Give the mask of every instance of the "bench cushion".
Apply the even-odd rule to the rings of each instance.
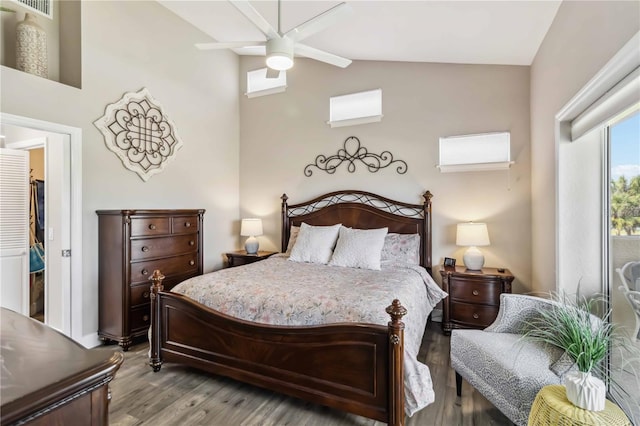
[[[546,385],[560,383],[560,378],[549,367],[562,356],[562,351],[554,347],[537,342],[523,340],[521,334],[495,333],[482,330],[453,330],[451,338],[451,367],[517,425],[526,425],[531,406],[539,390]]]

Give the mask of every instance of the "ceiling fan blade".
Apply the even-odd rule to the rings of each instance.
[[[280,72],[279,70],[275,70],[267,67],[266,74],[266,78],[278,78],[280,74]]]
[[[272,26],[269,22],[265,20],[263,16],[250,4],[248,0],[229,0],[231,4],[237,8],[248,19],[269,39],[274,38],[280,38],[280,36],[276,30]]]
[[[246,41],[242,42],[220,42],[200,43],[196,43],[195,47],[200,50],[209,50],[230,49],[248,47],[252,47],[263,46],[267,43],[264,41]]]
[[[351,14],[353,10],[349,4],[343,2],[301,24],[287,32],[285,35],[295,41],[299,41],[304,39],[331,26],[340,19]]]
[[[333,65],[343,68],[345,68],[350,65],[353,61],[312,47],[303,44],[297,43],[294,48],[294,52],[299,55],[313,59]]]

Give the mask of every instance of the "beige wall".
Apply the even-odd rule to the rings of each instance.
[[[192,46],[206,36],[155,2],[82,2],[82,39],[83,77],[82,90],[40,78],[6,67],[0,69],[1,91],[0,108],[2,112],[54,122],[82,129],[83,241],[83,333],[94,333],[97,329],[97,286],[98,266],[96,209],[162,208],[204,208],[204,251],[206,271],[222,267],[222,253],[236,246],[237,236],[231,226],[238,216],[238,133],[239,123],[238,100],[238,60],[236,55],[227,51],[202,53]],[[106,148],[102,135],[92,123],[103,115],[106,105],[117,100],[126,92],[137,91],[145,86],[161,104],[164,111],[175,124],[184,145],[164,171],[145,183],[136,174],[125,169],[119,159]]]
[[[537,291],[553,291],[557,289],[556,243],[557,227],[556,219],[558,206],[556,197],[558,157],[558,150],[554,135],[554,117],[560,110],[606,63],[640,28],[640,1],[579,1],[567,1],[562,3],[531,67],[531,148],[532,186],[531,190],[532,204],[532,288]]]
[[[433,193],[433,230],[434,264],[441,263],[444,256],[456,257],[461,263],[464,249],[455,246],[455,226],[459,221],[487,221],[492,245],[483,248],[487,266],[502,266],[511,269],[516,277],[515,292],[525,292],[530,288],[530,239],[529,67],[514,66],[458,65],[356,61],[345,70],[300,57],[288,75],[288,87],[285,93],[249,99],[241,95],[240,196],[241,216],[263,216],[265,235],[259,238],[262,247],[276,249],[280,248],[280,195],[286,192],[292,202],[299,202],[337,189],[362,189],[407,202],[420,203],[422,193],[428,189]],[[512,158],[516,163],[509,172],[505,171],[442,174],[437,169],[439,137],[504,130],[511,131]],[[369,152],[380,153],[386,150],[408,163],[408,172],[400,176],[391,167],[372,174],[359,163],[355,173],[347,173],[345,164],[332,175],[317,170],[308,178],[302,173],[306,165],[314,162],[317,155],[334,155],[348,136],[357,136]],[[332,129],[327,125],[329,97],[376,88],[383,89],[383,121],[378,123]],[[245,71],[264,67],[264,58],[241,57],[241,93],[245,91]]]

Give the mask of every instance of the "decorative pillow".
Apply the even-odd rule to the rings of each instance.
[[[385,238],[381,254],[381,261],[394,261],[419,265],[420,261],[420,236],[417,234],[406,234],[388,233]]]
[[[294,226],[292,225],[290,229],[290,234],[286,252],[286,254],[290,254],[293,247],[296,241],[300,228],[299,226]]]
[[[558,360],[555,361],[550,367],[551,371],[552,371],[561,379],[563,379],[563,376],[570,371],[578,369],[576,363],[569,354],[565,351]]]
[[[356,229],[341,227],[339,231],[339,235],[336,247],[328,265],[367,269],[380,270],[381,251],[389,228],[372,229],[368,230]]]
[[[295,243],[291,250],[289,260],[293,261],[302,262],[320,263],[325,264],[330,260],[338,235],[340,229],[342,225],[338,224],[330,226],[312,226],[302,222]]]

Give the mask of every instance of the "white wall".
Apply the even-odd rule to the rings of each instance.
[[[241,96],[240,196],[241,216],[263,216],[265,235],[260,238],[262,248],[280,248],[280,196],[286,192],[292,203],[301,202],[326,192],[342,189],[360,189],[407,202],[420,203],[425,189],[433,193],[433,227],[434,265],[440,264],[445,256],[456,257],[460,263],[465,248],[455,247],[455,226],[459,221],[487,221],[492,245],[483,248],[487,265],[508,267],[516,277],[514,292],[526,292],[530,286],[530,226],[529,67],[356,61],[345,70],[307,59],[296,58],[295,66],[287,75],[288,88],[284,93],[250,99]],[[442,174],[437,170],[439,137],[503,130],[511,132],[512,158],[516,163],[509,172],[505,171]],[[357,136],[369,152],[378,153],[387,150],[396,158],[408,162],[408,173],[400,175],[391,167],[371,174],[359,163],[354,173],[348,173],[345,164],[332,175],[316,170],[310,178],[302,173],[306,165],[314,162],[317,155],[334,155],[348,136]],[[326,123],[329,113],[329,97],[376,88],[382,89],[384,119],[379,123],[331,129]],[[246,71],[264,67],[264,58],[241,57],[241,92],[245,89]]]
[[[0,70],[2,96],[0,100],[0,109],[4,112],[58,123],[82,129],[83,211],[83,327],[85,335],[97,331],[97,246],[97,221],[96,209],[166,208],[204,208],[204,243],[205,271],[222,267],[222,253],[236,246],[237,237],[231,225],[238,218],[238,154],[239,113],[238,108],[238,60],[236,55],[228,51],[202,53],[193,48],[193,43],[201,41],[204,35],[157,3],[145,1],[121,2],[82,2],[82,90],[39,78],[4,66]],[[102,135],[92,123],[103,115],[106,105],[118,100],[125,92],[137,91],[145,86],[162,105],[165,113],[172,119],[183,142],[183,147],[165,170],[145,183],[136,174],[125,169],[118,158],[106,148]]]
[[[558,206],[556,200],[558,152],[554,134],[554,117],[560,110],[606,63],[640,28],[640,1],[569,1],[562,3],[531,67],[531,171],[532,185],[531,192],[532,214],[532,289],[538,292],[557,291],[556,239]]]

